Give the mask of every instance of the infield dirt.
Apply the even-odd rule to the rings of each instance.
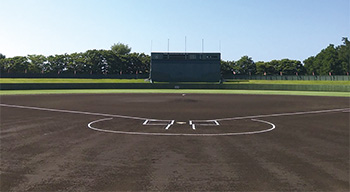
[[[194,136],[178,136],[132,135],[100,132],[88,128],[88,123],[105,118],[99,115],[39,110],[1,106],[1,124],[0,137],[1,141],[0,190],[5,191],[193,191],[349,191],[349,129],[350,125],[349,110],[344,110],[321,113],[258,118],[276,125],[275,129],[266,133],[246,135],[198,137]],[[192,120],[208,120],[237,117],[350,108],[349,98],[330,97],[275,96],[247,95],[183,94],[79,94],[69,95],[1,96],[1,104],[37,107],[45,109],[55,109],[136,117],[141,119],[115,118],[106,121],[96,122],[93,126],[101,129],[128,132],[155,133],[191,133],[189,134],[239,132],[269,129],[271,125],[255,122],[248,119],[220,122],[220,126],[198,126],[194,131],[188,122]],[[142,125],[146,119],[174,120],[174,124],[166,131],[164,125]]]

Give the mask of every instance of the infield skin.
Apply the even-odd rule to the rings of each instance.
[[[264,128],[259,130],[232,132],[225,131],[218,133],[182,133],[176,132],[174,133],[155,132],[135,131],[109,130],[107,127],[99,128],[91,126],[96,123],[113,120],[114,118],[134,120],[143,121],[142,126],[157,126],[165,127],[159,130],[169,130],[172,125],[176,124],[176,120],[163,120],[151,118],[136,117],[130,116],[99,113],[82,111],[78,111],[46,108],[29,106],[14,105],[4,104],[0,104],[0,106],[6,107],[27,109],[36,110],[55,112],[66,113],[79,114],[99,116],[110,117],[96,120],[88,123],[88,128],[92,130],[102,132],[119,134],[138,135],[161,136],[226,136],[249,135],[269,132],[275,129],[276,125],[273,123],[265,120],[257,119],[258,118],[289,116],[300,115],[313,114],[335,112],[348,112],[350,108],[334,109],[314,111],[296,112],[262,115],[258,115],[239,117],[225,118],[209,120],[189,120],[189,129],[196,130],[200,127],[204,126],[209,127],[220,127],[222,121],[234,121],[239,120],[250,119],[251,121],[269,125],[272,127],[268,128]],[[183,122],[178,123],[183,125]]]

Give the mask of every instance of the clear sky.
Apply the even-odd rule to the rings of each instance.
[[[202,52],[202,39],[204,39],[204,52],[221,52],[223,60],[237,60],[246,55],[252,57],[254,61],[266,61],[285,58],[303,60],[310,56],[315,55],[330,44],[340,45],[342,37],[349,37],[350,31],[350,0],[0,0],[0,52],[8,57],[19,56],[25,56],[29,54],[40,54],[47,55],[80,52],[84,52],[89,49],[110,49],[111,45],[119,42],[127,44],[132,48],[132,52],[143,52],[148,54],[152,51],[167,51],[168,39],[170,39],[170,52],[185,52],[185,35],[187,40],[187,52]]]

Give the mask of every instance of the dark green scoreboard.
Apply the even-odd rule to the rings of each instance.
[[[151,68],[150,79],[154,82],[158,81],[159,82],[218,82],[221,80],[220,65],[220,53],[169,53],[151,52]]]

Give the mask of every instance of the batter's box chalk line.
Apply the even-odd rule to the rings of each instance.
[[[190,120],[189,123],[192,127],[193,130],[196,130],[196,125],[201,126],[218,126],[220,125],[218,121],[216,120]]]
[[[150,119],[146,119],[143,124],[145,126],[150,126],[148,125],[157,126],[165,126],[165,128],[166,130],[170,128],[170,126],[174,124],[175,122],[175,120],[162,120]]]

